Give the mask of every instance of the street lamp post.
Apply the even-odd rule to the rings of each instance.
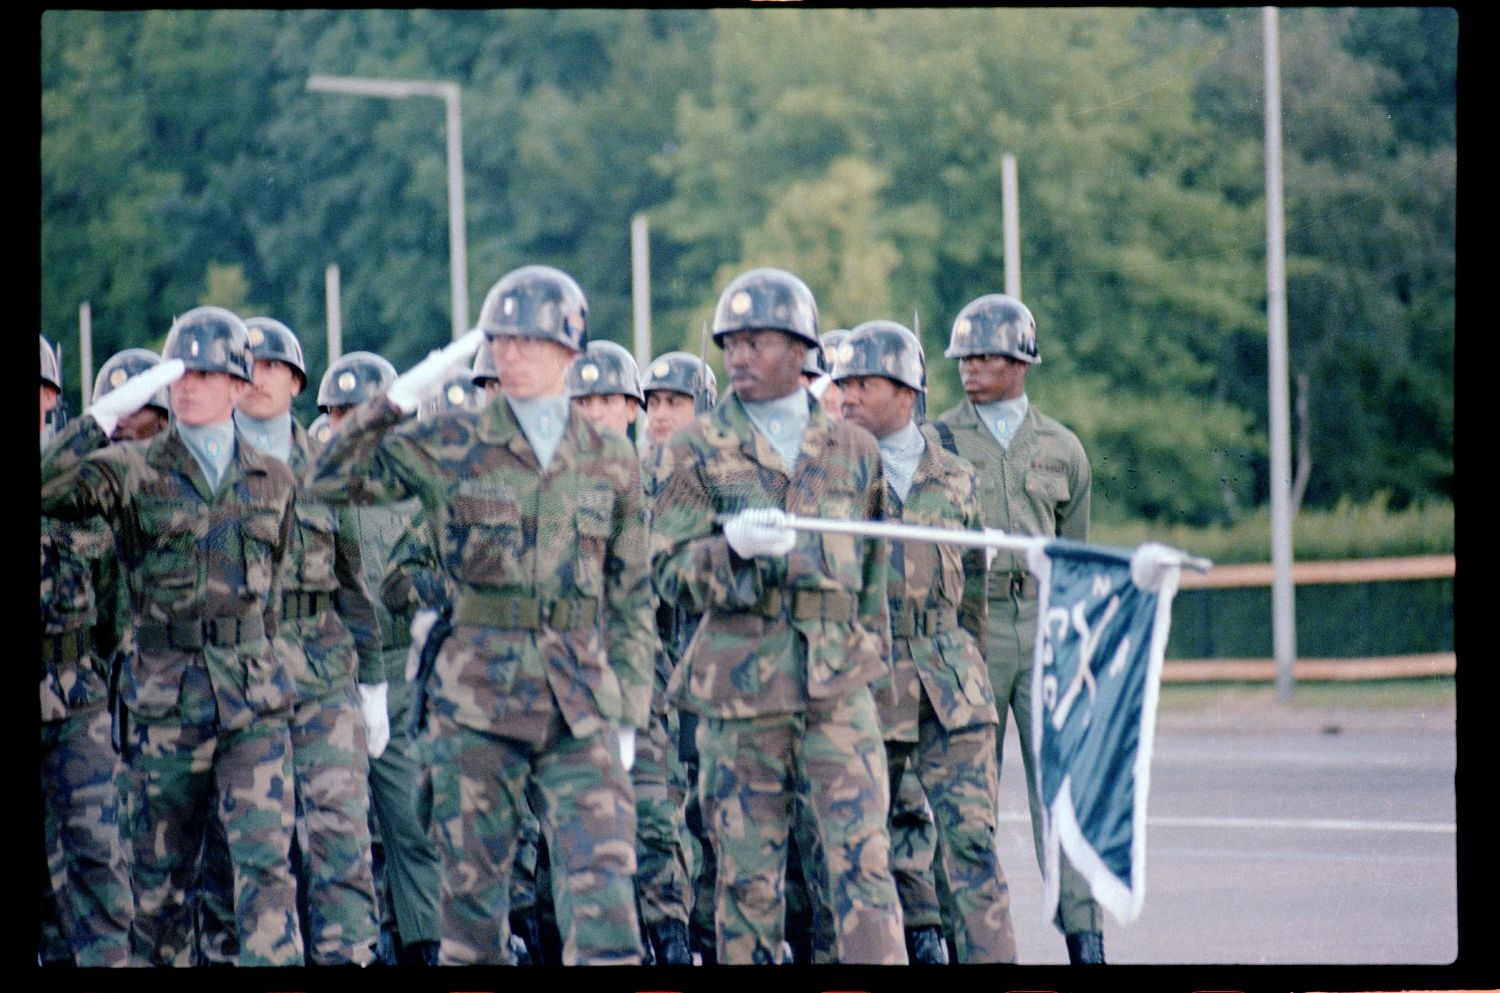
[[[307,90],[398,99],[414,96],[437,97],[445,101],[447,150],[452,309],[452,336],[455,341],[469,330],[460,101],[460,87],[456,83],[436,81],[413,81],[316,75],[308,79]]]

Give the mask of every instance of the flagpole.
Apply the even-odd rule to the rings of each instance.
[[[1053,539],[1043,537],[1010,535],[997,529],[971,530],[874,521],[842,521],[783,513],[779,524],[798,530],[849,535],[860,537],[879,537],[891,540],[921,541],[1015,552],[1027,552],[1034,548],[1046,547]],[[1176,564],[1204,573],[1213,566],[1210,560],[1172,549],[1181,559]]]

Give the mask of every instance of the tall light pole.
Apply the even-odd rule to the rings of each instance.
[[[1267,233],[1267,280],[1271,527],[1273,576],[1272,605],[1273,648],[1276,662],[1276,698],[1281,701],[1289,700],[1293,692],[1296,645],[1294,588],[1291,575],[1293,560],[1288,382],[1287,307],[1286,295],[1281,102],[1279,55],[1279,19],[1276,7],[1263,7],[1262,16],[1264,46]]]
[[[437,81],[415,81],[315,75],[308,79],[307,90],[398,99],[414,96],[426,96],[441,98],[446,104],[446,122],[452,309],[452,337],[456,340],[469,330],[460,101],[460,87],[457,83]]]

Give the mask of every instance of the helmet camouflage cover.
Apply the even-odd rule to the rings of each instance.
[[[326,412],[329,408],[357,405],[387,389],[397,379],[397,372],[390,362],[377,354],[366,351],[353,351],[345,354],[329,366],[321,381],[317,399],[318,409]]]
[[[949,346],[944,354],[948,359],[980,355],[1004,355],[1029,364],[1040,362],[1034,316],[1019,299],[1001,294],[988,294],[972,301],[961,310],[954,322]]]
[[[264,316],[247,318],[245,323],[253,355],[256,360],[276,360],[287,364],[297,373],[300,383],[299,392],[307,386],[307,376],[302,347],[298,338],[287,325],[276,319]]]
[[[756,268],[738,276],[725,288],[718,301],[713,322],[714,341],[722,347],[722,337],[731,332],[753,330],[780,330],[815,348],[820,345],[816,302],[811,291],[801,279],[786,271],[773,268]]]
[[[162,356],[146,348],[129,348],[115,354],[101,366],[94,383],[92,396],[95,401],[123,384],[130,378],[148,370],[162,361]],[[158,407],[165,411],[171,411],[167,390],[163,387],[153,394],[145,405]]]
[[[253,382],[254,359],[247,329],[239,317],[227,309],[213,306],[205,306],[192,309],[175,319],[162,352],[162,359],[181,359],[187,370],[224,373],[248,382]]]
[[[586,329],[587,300],[577,282],[565,272],[546,265],[528,265],[507,273],[489,291],[482,305],[478,325],[487,338],[514,336],[551,340],[574,351],[581,351],[587,342]]]
[[[570,398],[592,395],[622,394],[632,397],[643,406],[645,401],[637,365],[629,350],[611,341],[597,340],[590,343],[568,368],[566,375],[566,391]]]
[[[888,320],[873,320],[857,325],[833,350],[834,361],[832,377],[836,383],[848,378],[868,376],[883,376],[920,393],[925,393],[925,360],[920,342],[912,331],[897,322]]]

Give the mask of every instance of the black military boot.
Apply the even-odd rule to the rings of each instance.
[[[937,926],[906,928],[905,937],[909,963],[913,965],[947,965],[950,961],[941,928]]]
[[[657,923],[650,928],[650,944],[656,965],[693,965],[687,925],[681,921],[669,919]]]
[[[407,966],[432,967],[439,965],[439,941],[419,941],[401,945],[397,953],[397,964]]]
[[[1095,931],[1069,933],[1065,937],[1070,964],[1105,964],[1102,933]]]
[[[535,913],[533,906],[522,909],[512,909],[509,915],[513,949],[516,953],[517,965],[541,965],[541,942]]]

